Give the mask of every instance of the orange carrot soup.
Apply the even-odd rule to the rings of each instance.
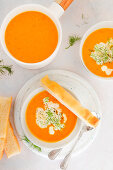
[[[40,12],[34,11],[26,11],[28,12],[24,12],[14,17],[9,23],[6,29],[5,34],[5,40],[6,46],[11,55],[16,58],[16,59],[25,63],[35,63],[40,62],[48,58],[55,50],[57,46],[58,42],[58,32],[56,26],[52,20],[46,15]]]
[[[89,70],[96,75],[103,77],[113,77],[113,28],[101,28],[103,29],[99,29],[90,34],[85,41],[83,46],[82,53],[84,63]]]
[[[42,91],[33,97],[29,103],[26,110],[26,123],[30,131],[34,136],[43,141],[50,142],[57,142],[67,137],[73,130],[75,126],[77,121],[77,117],[69,110],[56,99],[50,94],[46,91]]]

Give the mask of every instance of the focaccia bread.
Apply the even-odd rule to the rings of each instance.
[[[10,109],[11,107],[12,97],[0,97],[0,138],[4,138],[5,139],[6,138],[7,128],[8,121],[9,117]]]
[[[99,119],[93,115],[90,111],[82,106],[80,102],[76,99],[68,92],[61,86],[57,83],[56,82],[49,79],[48,75],[47,75],[41,79],[41,86],[45,89],[59,101],[64,105],[78,117],[82,120],[88,125],[93,126],[91,127],[96,127],[98,125]]]
[[[5,148],[5,152],[8,158],[9,158],[20,153],[20,147],[16,137],[14,134],[13,129],[9,121],[8,122],[8,130],[7,131],[6,142],[4,150]]]

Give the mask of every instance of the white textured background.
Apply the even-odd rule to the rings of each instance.
[[[31,71],[33,70],[26,70],[21,68],[14,63],[10,60],[0,51],[0,57],[3,58],[6,63],[13,65],[14,71],[13,76],[4,76],[0,77],[0,95],[4,95],[8,96],[12,95],[14,100],[19,90],[24,84],[28,80],[33,76],[44,70],[57,68],[70,70],[78,74],[83,77],[94,87],[98,94],[100,98],[102,106],[103,112],[103,118],[101,127],[99,133],[97,137],[91,146],[83,153],[77,157],[73,157],[70,164],[69,169],[72,170],[113,170],[113,80],[106,80],[97,78],[92,76],[92,74],[87,72],[83,66],[80,59],[79,52],[79,43],[78,43],[66,51],[65,48],[67,45],[68,36],[72,34],[76,33],[81,36],[82,36],[89,27],[96,23],[100,21],[107,20],[113,20],[113,0],[75,0],[73,3],[60,19],[63,31],[63,39],[61,47],[58,54],[53,62],[48,66],[43,69],[37,70]],[[0,170],[58,170],[60,161],[50,161],[47,159],[38,156],[33,153],[29,150],[21,143],[21,147],[22,151],[20,155],[13,157],[8,160],[5,155],[0,162]],[[22,4],[27,3],[39,3],[48,6],[51,4],[52,0],[0,0],[0,25],[3,19],[8,12],[15,7]],[[84,15],[86,19],[82,20],[82,12]],[[11,118],[13,123],[13,113],[11,113]]]

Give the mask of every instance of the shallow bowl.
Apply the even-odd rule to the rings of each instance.
[[[47,148],[59,148],[63,147],[71,142],[76,138],[79,133],[81,129],[82,124],[80,119],[78,117],[76,125],[72,132],[71,131],[70,135],[65,138],[64,139],[57,142],[50,143],[48,142],[43,141],[39,139],[32,134],[28,128],[27,124],[26,123],[25,116],[27,107],[29,103],[34,96],[45,89],[41,88],[39,88],[35,90],[30,93],[23,104],[21,111],[21,121],[22,127],[23,129],[25,134],[31,142],[38,146],[39,146]]]
[[[113,28],[113,21],[102,21],[104,22],[100,22],[89,28],[84,35],[81,41],[80,48],[80,52],[79,50],[80,54],[80,55],[82,63],[88,72],[93,73],[91,74],[99,78],[104,79],[113,79],[112,77],[102,77],[98,75],[96,75],[89,70],[85,64],[83,60],[82,51],[83,46],[85,41],[90,34],[99,29],[106,28]]]

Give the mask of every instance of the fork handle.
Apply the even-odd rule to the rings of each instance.
[[[82,136],[83,134],[86,130],[87,129],[83,127],[85,126],[83,126],[77,138],[77,140],[76,140],[68,154],[67,154],[63,160],[60,165],[60,167],[62,170],[66,170],[67,167],[69,163],[70,159],[75,147],[76,147],[78,142]]]
[[[66,170],[70,161],[72,153],[73,153],[74,149],[76,146],[76,145],[81,137],[83,135],[80,133],[77,140],[75,142],[68,154],[67,154],[63,160],[60,165],[60,167],[62,170]]]
[[[72,152],[71,152],[67,154],[62,162],[61,161],[60,167],[62,170],[66,170],[70,161]]]

